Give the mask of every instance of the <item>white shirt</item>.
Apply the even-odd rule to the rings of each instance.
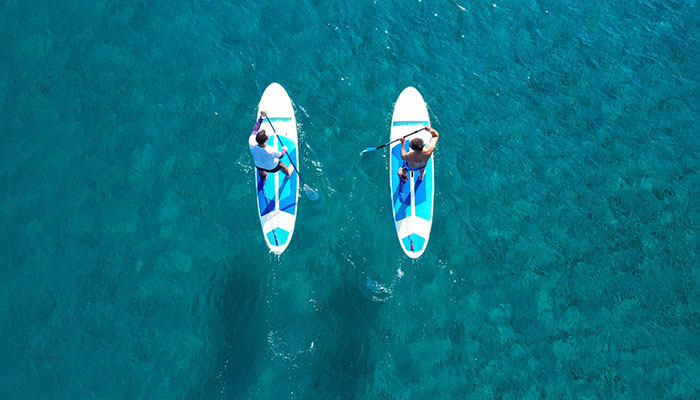
[[[278,164],[280,160],[279,159],[283,154],[279,151],[274,150],[272,146],[268,145],[261,147],[257,143],[255,135],[251,135],[249,139],[249,147],[254,159],[254,162],[257,167],[268,170],[274,169]]]

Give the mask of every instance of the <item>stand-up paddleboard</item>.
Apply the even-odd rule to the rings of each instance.
[[[432,225],[433,211],[434,183],[434,160],[432,155],[427,164],[425,176],[422,182],[418,180],[419,172],[409,171],[409,179],[403,184],[398,175],[398,170],[403,164],[401,157],[401,145],[400,141],[393,144],[390,149],[390,184],[392,192],[392,201],[395,224],[398,237],[402,248],[407,255],[412,258],[421,257],[427,246]],[[421,95],[414,87],[408,87],[402,91],[395,105],[392,120],[390,140],[395,140],[429,124],[429,117],[426,104]],[[425,144],[429,143],[432,135],[427,131],[422,131],[408,137],[405,142],[406,152],[410,151],[409,146],[410,140],[417,137],[422,138]]]
[[[299,196],[299,184],[297,170],[293,172],[290,178],[286,178],[284,172],[269,173],[266,180],[261,179],[257,169],[254,169],[257,196],[258,212],[265,241],[273,253],[280,254],[286,249],[291,240],[294,229],[297,211],[297,200]],[[267,111],[269,120],[264,118],[259,129],[264,129],[269,136],[267,145],[281,151],[282,146],[287,146],[289,156],[294,160],[294,164],[298,167],[298,147],[296,123],[295,116],[291,100],[284,88],[276,83],[272,83],[265,90],[261,98],[258,109],[258,116],[261,111]],[[283,156],[282,160],[288,167],[292,168],[287,156]]]

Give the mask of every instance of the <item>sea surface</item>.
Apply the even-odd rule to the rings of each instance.
[[[700,399],[700,192],[700,45],[700,8],[696,0],[566,1],[377,0],[241,1],[48,1],[5,0],[0,8],[0,398],[18,399]],[[312,202],[301,193],[296,229],[290,247],[280,256],[271,255],[264,242],[257,214],[253,163],[246,144],[263,89],[272,82],[283,84],[294,102],[300,138],[302,176],[322,197]],[[360,156],[360,150],[388,142],[393,103],[406,86],[418,87],[428,105],[432,124],[441,134],[435,157],[435,208],[431,239],[424,256],[413,262],[400,249],[392,219],[387,152],[383,149]]]

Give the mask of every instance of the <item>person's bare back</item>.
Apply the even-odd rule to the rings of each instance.
[[[436,146],[439,136],[438,132],[428,125],[424,129],[430,132],[432,136],[428,144],[424,145],[423,140],[419,138],[411,140],[410,145],[411,151],[407,153],[405,149],[405,137],[401,137],[401,158],[408,163],[407,168],[399,168],[398,173],[402,182],[408,179],[408,173],[405,169],[420,170],[419,180],[422,181],[425,174],[425,168]]]

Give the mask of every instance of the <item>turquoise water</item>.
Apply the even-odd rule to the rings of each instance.
[[[700,130],[698,126],[700,13],[696,1],[567,2],[513,1],[506,3],[453,1],[61,2],[9,0],[0,5],[0,127],[3,155],[0,159],[0,392],[5,399],[427,399],[698,398],[700,394],[700,264],[698,254]],[[300,197],[298,224],[290,246],[280,258],[267,253],[256,212],[253,170],[246,143],[263,89],[273,81],[283,84],[295,103],[301,142],[301,172],[322,197],[316,203]],[[419,261],[409,260],[400,249],[391,217],[387,152],[357,153],[387,141],[393,103],[405,86],[417,86],[428,104],[433,125],[442,134],[436,153],[436,206],[430,244]]]

